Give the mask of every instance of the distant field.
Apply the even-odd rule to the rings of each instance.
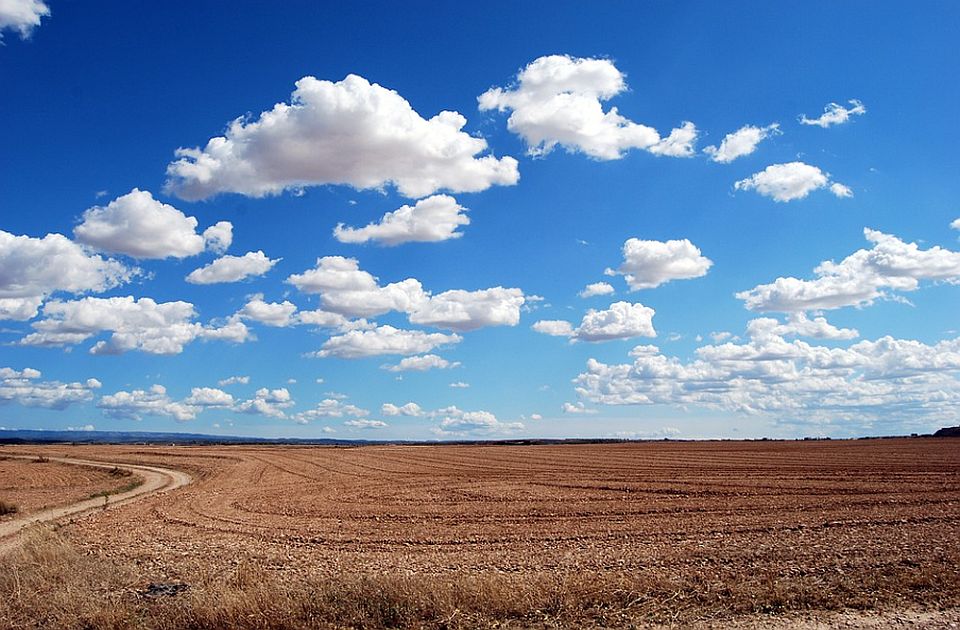
[[[33,513],[44,508],[60,506],[80,501],[98,493],[111,492],[125,487],[132,483],[131,477],[119,473],[111,474],[109,470],[78,466],[33,458],[27,459],[5,458],[0,454],[0,502],[16,507],[16,513],[0,514],[0,521]]]
[[[73,600],[71,611],[53,610],[49,599],[11,601],[0,576],[0,621],[23,621],[45,605],[52,625],[88,621],[101,628],[129,614],[148,623],[217,627],[217,622],[246,627],[293,627],[330,622],[363,626],[483,626],[503,619],[520,627],[541,624],[706,623],[765,615],[808,615],[841,609],[888,610],[955,608],[960,602],[960,442],[946,438],[818,442],[740,442],[509,446],[374,446],[353,448],[243,447],[0,447],[0,453],[41,453],[180,468],[197,478],[191,486],[86,518],[60,530],[63,540],[36,536],[23,553],[71,564],[93,584],[82,594],[92,601],[88,610]],[[147,598],[149,583],[187,584],[181,595]],[[69,592],[69,586],[44,573],[36,584]],[[269,617],[274,625],[244,625],[245,616]]]

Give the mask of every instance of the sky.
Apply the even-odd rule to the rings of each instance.
[[[733,438],[888,435],[930,431],[960,422],[960,126],[957,122],[960,6],[951,2],[740,3],[686,2],[429,3],[160,3],[0,0],[0,426],[10,429],[170,431],[244,436],[432,440],[536,437]]]

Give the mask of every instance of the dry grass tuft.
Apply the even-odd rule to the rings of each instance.
[[[16,514],[19,510],[18,506],[12,503],[0,499],[0,516],[8,515],[12,514]]]

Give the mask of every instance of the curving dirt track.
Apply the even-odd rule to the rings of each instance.
[[[158,467],[96,461],[63,457],[49,457],[50,461],[59,463],[103,469],[121,468],[141,477],[142,483],[127,491],[83,500],[69,505],[45,509],[10,520],[0,522],[0,554],[6,553],[18,543],[18,534],[27,527],[36,523],[59,521],[67,517],[78,517],[95,510],[123,505],[158,492],[170,490],[189,484],[193,479],[189,475],[180,471]],[[11,456],[26,459],[30,456]]]

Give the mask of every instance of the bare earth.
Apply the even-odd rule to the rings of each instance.
[[[349,448],[245,447],[32,447],[0,449],[0,454],[43,454],[177,469],[193,475],[195,483],[112,510],[93,513],[59,530],[82,554],[137,569],[132,580],[189,584],[197,591],[237,575],[238,567],[255,566],[261,579],[282,589],[353,579],[414,581],[464,598],[454,612],[479,605],[497,588],[501,598],[530,603],[505,605],[507,626],[555,627],[576,620],[577,625],[678,625],[686,627],[950,627],[960,621],[960,441],[924,439],[807,442],[738,442],[515,446],[396,446]],[[538,609],[551,610],[534,623]]]
[[[17,506],[17,513],[0,517],[0,524],[46,508],[67,505],[86,499],[97,492],[112,492],[130,483],[130,479],[110,475],[109,468],[96,468],[74,465],[55,461],[39,462],[32,458],[16,458],[0,459],[0,500]]]

